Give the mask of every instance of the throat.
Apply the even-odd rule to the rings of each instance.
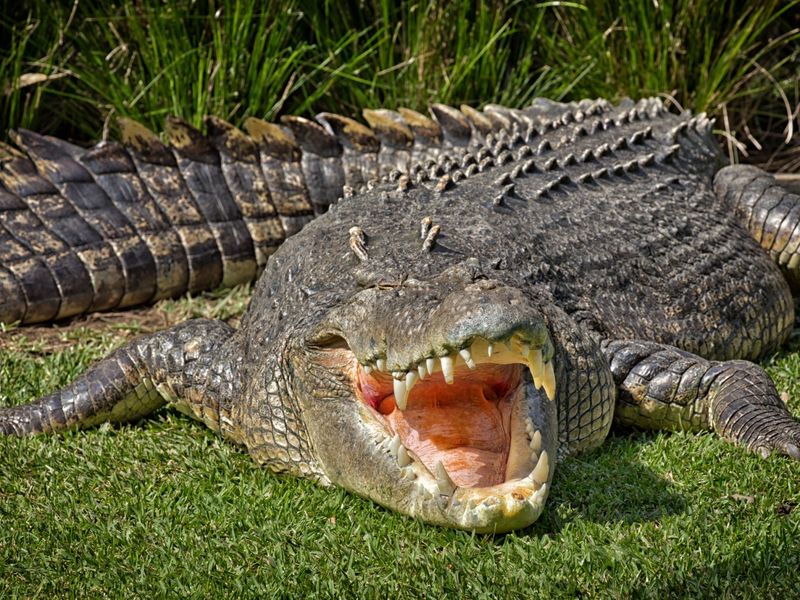
[[[471,385],[447,385],[443,383],[430,390],[426,397],[410,404],[406,411],[393,410],[386,418],[393,430],[398,433],[405,446],[417,455],[426,467],[433,471],[440,460],[455,484],[461,487],[486,487],[504,482],[510,444],[510,429],[511,405],[494,397],[490,389],[478,383]]]
[[[388,383],[381,378],[372,378],[369,396],[373,397],[372,405],[382,417],[393,433],[399,435],[402,444],[432,473],[440,461],[456,486],[468,488],[493,486],[505,482],[511,447],[512,411],[511,397],[520,384],[522,371],[519,365],[496,365],[486,364],[471,370],[464,367],[457,372],[454,383],[446,383],[441,373],[437,373],[416,384],[408,396],[407,405],[404,410],[398,409],[392,393],[382,397],[378,389],[389,391]]]

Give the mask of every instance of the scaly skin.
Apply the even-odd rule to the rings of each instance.
[[[783,344],[793,324],[793,299],[782,271],[792,277],[798,264],[800,200],[751,167],[719,168],[708,119],[667,113],[656,99],[613,107],[602,101],[568,105],[540,102],[525,111],[489,110],[505,120],[496,132],[464,154],[456,142],[478,131],[479,116],[472,115],[438,165],[414,165],[349,194],[283,244],[267,262],[239,331],[208,321],[192,322],[142,339],[110,356],[62,391],[31,405],[0,410],[0,431],[18,435],[139,417],[162,402],[171,402],[247,448],[256,461],[270,468],[341,486],[398,511],[436,524],[480,531],[503,531],[531,524],[543,509],[557,459],[602,444],[613,422],[652,428],[711,430],[762,455],[777,452],[800,460],[800,424],[790,416],[766,374],[751,362]],[[371,141],[364,127],[334,118],[330,129],[351,139],[349,165],[363,164]],[[403,143],[394,140],[386,164],[403,155]],[[296,134],[300,146],[322,148],[310,135]]]
[[[322,125],[297,117],[284,117],[282,126],[250,118],[246,124],[249,136],[214,116],[206,118],[207,136],[176,118],[166,119],[167,145],[145,127],[124,118],[120,121],[123,143],[101,143],[88,150],[25,130],[11,134],[22,151],[0,144],[0,312],[0,322],[32,323],[62,318],[86,312],[125,307],[253,280],[279,245],[343,194],[343,188],[359,187],[371,179],[445,155],[459,155],[490,130],[503,127],[502,120],[493,124],[481,113],[474,112],[472,128],[464,115],[452,108],[436,105],[433,120],[412,111],[364,111],[373,129],[342,116],[326,113],[317,116]]]

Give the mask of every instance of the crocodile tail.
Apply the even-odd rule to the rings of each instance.
[[[83,313],[128,307],[179,295],[252,280],[281,242],[347,192],[394,172],[435,167],[435,163],[459,158],[489,135],[535,122],[535,113],[492,106],[481,112],[464,106],[460,109],[434,104],[430,118],[409,109],[364,111],[367,126],[341,115],[321,113],[315,122],[299,117],[284,117],[279,125],[250,117],[244,124],[246,133],[215,117],[205,118],[206,135],[177,118],[167,118],[164,140],[134,120],[120,119],[121,142],[103,142],[88,149],[22,129],[10,135],[19,149],[0,144],[0,323],[52,321]]]
[[[795,294],[800,293],[800,195],[784,188],[772,175],[753,165],[730,165],[720,170],[715,176],[714,183],[716,194],[734,213],[741,223],[781,269]]]
[[[0,151],[0,321],[29,323],[52,320],[83,313],[132,306],[162,298],[252,280],[281,242],[313,215],[306,191],[281,204],[279,213],[269,189],[263,172],[276,166],[262,164],[257,145],[239,131],[215,121],[208,137],[178,119],[168,119],[166,129],[169,145],[138,123],[121,119],[122,142],[103,143],[87,149],[28,131],[12,132],[12,138],[22,151],[5,146]]]

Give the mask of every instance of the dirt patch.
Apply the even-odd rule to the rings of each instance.
[[[164,329],[192,318],[219,318],[236,327],[249,299],[249,286],[242,286],[231,290],[160,302],[154,305],[126,310],[81,315],[54,323],[13,327],[0,330],[0,351],[16,350],[38,354],[51,354],[75,345],[94,341],[119,345],[132,338]]]
[[[89,314],[51,324],[17,327],[0,334],[0,350],[8,350],[15,349],[48,354],[70,347],[88,338],[103,338],[110,336],[124,340],[139,335],[152,332],[169,327],[177,322],[170,317],[178,316],[157,307],[149,307],[125,311]]]

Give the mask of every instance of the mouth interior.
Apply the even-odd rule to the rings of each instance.
[[[512,445],[513,399],[522,382],[523,364],[478,363],[473,370],[464,365],[456,366],[453,383],[447,383],[441,371],[432,374],[417,383],[408,393],[406,409],[399,411],[393,391],[393,378],[390,374],[374,371],[367,373],[359,366],[357,384],[364,402],[375,410],[407,449],[431,471],[441,462],[455,485],[466,488],[491,486],[503,483],[506,479]]]
[[[371,358],[359,359],[342,336],[332,336],[324,343],[326,364],[344,376],[338,381],[354,394],[342,400],[356,403],[352,435],[372,452],[381,476],[393,487],[380,486],[371,497],[388,506],[444,524],[476,531],[499,532],[530,524],[541,513],[550,487],[556,450],[555,425],[557,418],[555,352],[548,334],[540,328],[529,328],[491,339],[476,336],[442,346],[418,357],[402,358],[402,352],[385,350]]]

